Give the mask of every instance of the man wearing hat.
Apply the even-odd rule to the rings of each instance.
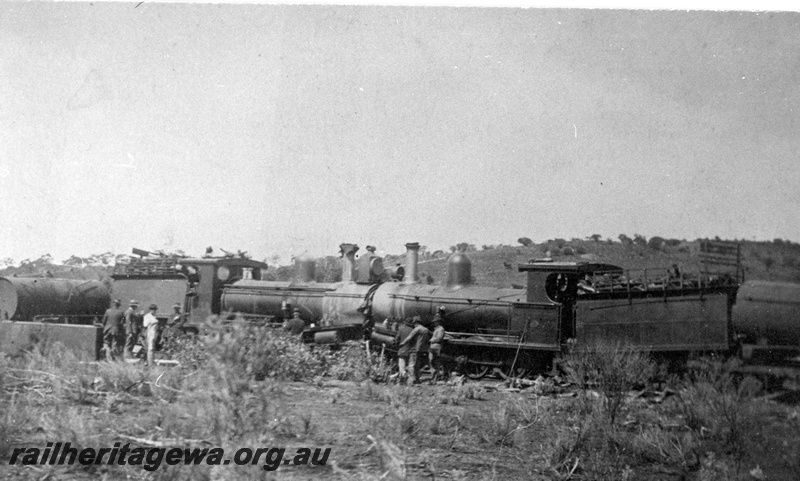
[[[177,326],[181,324],[183,320],[183,315],[181,312],[181,304],[176,302],[173,306],[174,311],[171,318],[170,323],[171,327]]]
[[[135,345],[141,330],[142,315],[138,308],[139,304],[137,300],[131,300],[128,307],[124,313],[125,327],[126,331],[125,336],[126,336],[124,356],[126,359],[131,358],[134,345]]]
[[[281,310],[282,316],[284,320],[284,323],[288,322],[292,317],[292,306],[290,301],[284,300],[281,305]]]
[[[419,364],[424,361],[427,357],[431,335],[430,330],[422,324],[424,323],[419,315],[413,317],[414,328],[410,334],[400,343],[401,347],[407,344],[410,344],[409,355],[409,369],[410,367],[409,380],[414,384],[419,384]]]
[[[293,313],[293,317],[287,320],[284,324],[284,330],[288,331],[292,336],[300,336],[305,328],[305,323],[300,317],[300,308],[294,308]]]
[[[434,329],[430,340],[429,357],[429,364],[433,372],[432,383],[444,377],[444,373],[441,356],[442,344],[445,334],[445,330],[442,324],[443,318],[445,314],[445,307],[439,306],[432,322]]]
[[[147,362],[147,366],[153,366],[154,358],[155,342],[157,334],[158,320],[155,315],[157,311],[157,305],[151,304],[148,312],[144,317],[143,324],[146,334]]]
[[[104,346],[106,354],[106,359],[109,361],[116,359],[120,353],[120,346],[125,343],[119,341],[124,338],[124,312],[121,308],[121,301],[118,299],[114,299],[112,307],[106,310],[102,321],[104,336]]]

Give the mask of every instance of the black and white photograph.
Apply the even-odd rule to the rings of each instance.
[[[2,2],[0,11],[0,477],[23,480],[669,480],[791,480],[800,477],[800,44],[800,9],[785,2],[637,6],[632,3],[424,3],[150,2]]]

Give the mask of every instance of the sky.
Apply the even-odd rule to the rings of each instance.
[[[378,246],[378,253],[403,253],[405,242],[417,242],[434,250],[457,244],[514,244],[523,235],[537,241],[598,235],[615,239],[620,234],[685,238],[714,237],[800,241],[800,12],[330,5],[101,3],[0,3],[0,258],[25,259],[50,254],[57,260],[103,252],[130,253],[131,248],[177,250],[200,256],[207,246],[248,253],[260,260],[277,254],[285,262],[293,255],[335,255],[343,242]]]

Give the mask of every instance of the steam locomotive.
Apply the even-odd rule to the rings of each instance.
[[[609,264],[533,260],[518,267],[528,275],[525,289],[481,286],[474,284],[468,254],[458,251],[448,258],[446,282],[442,285],[421,284],[418,274],[419,244],[406,245],[406,265],[387,269],[373,247],[360,256],[356,244],[341,244],[342,281],[334,283],[315,282],[315,263],[309,259],[296,259],[292,281],[280,282],[260,280],[268,265],[239,256],[192,258],[143,256],[115,267],[111,288],[96,282],[13,278],[0,279],[0,318],[0,343],[12,336],[13,324],[57,317],[99,317],[112,298],[135,299],[165,307],[178,303],[182,306],[184,330],[200,332],[208,316],[241,315],[248,319],[279,325],[296,307],[307,326],[303,336],[305,341],[328,345],[361,338],[392,351],[397,323],[415,316],[430,322],[440,307],[444,307],[443,325],[448,333],[442,351],[447,358],[458,361],[471,377],[478,378],[495,369],[517,376],[549,369],[555,356],[572,342],[589,345],[606,341],[623,342],[638,349],[677,356],[699,352],[734,352],[752,360],[784,361],[800,354],[800,285],[760,281],[739,282],[735,279],[688,278],[667,275],[643,280],[636,273]]]
[[[373,248],[357,258],[358,245],[342,243],[343,281],[332,285],[313,282],[313,261],[301,260],[296,264],[295,277],[291,282],[238,281],[225,287],[222,294],[223,310],[279,318],[288,315],[288,306],[297,307],[310,326],[304,335],[308,342],[333,343],[366,335],[375,344],[393,348],[396,322],[416,316],[431,322],[439,307],[445,307],[443,324],[448,334],[442,349],[446,356],[460,360],[471,377],[478,378],[497,368],[508,376],[544,371],[567,344],[575,342],[590,345],[605,342],[623,342],[639,350],[681,357],[689,353],[710,352],[739,353],[749,358],[786,360],[800,353],[800,285],[759,281],[739,282],[729,277],[687,279],[679,275],[656,277],[635,281],[637,273],[608,264],[535,260],[519,265],[519,270],[527,273],[526,289],[509,289],[479,286],[472,282],[470,258],[463,252],[455,252],[447,261],[447,281],[442,285],[429,285],[418,282],[418,243],[408,243],[403,278],[386,270]]]

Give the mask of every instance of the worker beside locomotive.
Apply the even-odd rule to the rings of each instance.
[[[103,336],[105,355],[107,360],[111,361],[119,358],[122,353],[122,349],[124,346],[124,336],[125,332],[124,319],[124,312],[121,308],[121,300],[115,299],[110,308],[106,310],[101,323],[103,327]]]

